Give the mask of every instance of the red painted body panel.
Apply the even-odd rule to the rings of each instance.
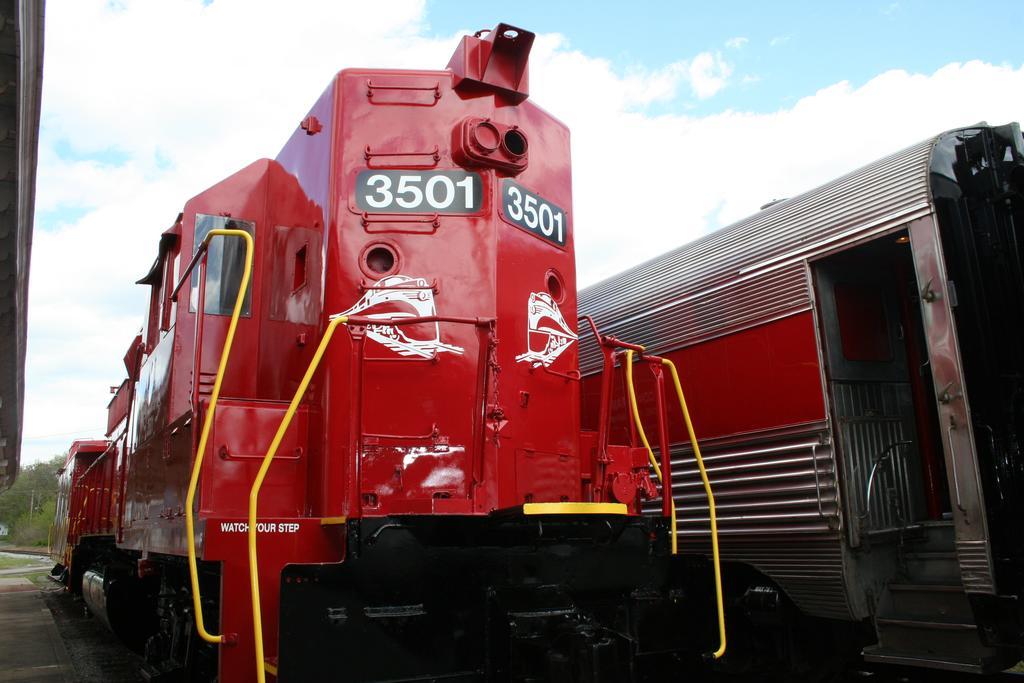
[[[106,436],[109,437],[126,418],[131,407],[132,389],[133,388],[129,380],[125,379],[117,389],[115,394],[108,405],[108,421],[107,425]]]
[[[249,490],[257,468],[265,452],[269,434],[274,432],[282,419],[286,406],[273,402],[247,402],[225,399],[218,407],[201,488],[199,517],[247,516]],[[308,459],[305,453],[308,431],[307,411],[301,408],[280,446],[278,455],[263,487],[265,494],[261,499],[260,513],[267,516],[298,517],[307,514],[305,492],[306,488]]]
[[[813,315],[808,311],[663,354],[676,364],[698,438],[705,439],[810,423],[826,417]],[[617,371],[612,420],[612,442],[627,443],[630,433],[623,374],[620,367]],[[596,430],[601,374],[595,374],[583,379],[583,427]],[[636,372],[635,377],[638,402],[645,424],[655,424],[655,401],[650,373]],[[687,441],[683,421],[672,410],[673,419],[669,419],[670,439],[677,443]],[[675,391],[668,387],[666,398],[669,406],[675,406]]]
[[[440,339],[465,351],[461,354],[439,354],[435,362],[401,359],[370,341],[365,342],[361,398],[355,407],[348,393],[353,370],[352,347],[346,338],[335,343],[325,358],[324,387],[332,399],[323,414],[344,415],[356,409],[362,415],[360,431],[381,440],[362,461],[345,455],[327,466],[347,465],[347,471],[327,479],[359,482],[348,490],[333,487],[325,501],[327,514],[366,515],[439,512],[480,513],[520,504],[518,477],[529,478],[530,466],[516,467],[516,449],[535,449],[575,457],[578,428],[574,383],[514,360],[526,350],[526,310],[531,292],[545,292],[545,272],[557,268],[570,295],[559,306],[566,311],[575,307],[568,131],[529,102],[516,106],[503,105],[493,94],[465,99],[452,91],[450,72],[377,72],[354,70],[342,72],[336,84],[335,165],[332,197],[337,197],[327,241],[327,263],[336,265],[336,276],[326,278],[324,316],[350,309],[368,276],[358,268],[359,255],[371,244],[385,242],[398,252],[402,274],[437,283],[437,314],[498,319],[496,361],[502,372],[495,395],[494,379],[488,379],[490,396],[483,397],[479,380],[486,336],[466,325],[441,324]],[[499,172],[481,170],[485,199],[479,216],[440,216],[438,227],[428,234],[411,234],[407,223],[376,222],[364,227],[361,214],[354,208],[352,184],[356,173],[367,166],[367,148],[375,155],[394,154],[401,164],[457,169],[447,145],[455,125],[468,116],[490,117],[528,132],[533,149],[543,150],[515,180],[568,210],[570,240],[562,250],[498,219]],[[325,443],[345,444],[348,452],[362,449],[348,420],[328,419],[324,435]],[[377,85],[409,87],[407,107],[398,103],[394,95],[381,105],[367,95],[367,82]],[[407,457],[435,428],[449,450],[411,460]],[[575,370],[575,349],[568,350],[551,369]],[[504,417],[487,419],[484,439],[479,422],[488,406],[500,408]],[[442,95],[429,106],[418,106],[422,93],[436,87]],[[363,494],[376,496],[377,505],[362,507]],[[459,387],[439,400],[438,387]],[[438,159],[415,152],[438,149]],[[520,391],[530,394],[526,407],[521,405]],[[521,429],[529,417],[530,434]],[[492,428],[503,425],[495,438]]]
[[[221,607],[220,620],[221,632],[238,637],[235,643],[220,647],[220,680],[244,681],[254,680],[251,597],[249,583],[246,524],[244,517],[207,518],[205,524],[205,560],[221,562]],[[268,657],[275,657],[277,650],[277,620],[282,567],[290,563],[338,562],[344,558],[344,525],[322,525],[318,519],[273,517],[267,516],[261,524],[265,525],[259,536],[261,603],[265,635],[265,648]]]
[[[117,490],[115,474],[116,452],[108,441],[97,440],[93,441],[74,441],[60,476],[68,478],[68,485],[60,490],[67,500],[57,500],[58,518],[56,528],[66,532],[65,551],[59,555],[66,561],[70,556],[70,551],[84,536],[107,535],[113,532],[115,501]]]

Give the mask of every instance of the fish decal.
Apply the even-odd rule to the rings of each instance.
[[[568,326],[556,302],[547,292],[532,292],[527,305],[528,317],[527,352],[516,356],[516,362],[528,362],[534,367],[549,366],[579,338]]]
[[[373,319],[389,319],[405,317],[428,317],[437,315],[433,289],[426,279],[393,274],[378,281],[348,310],[337,314],[346,316],[357,315]],[[401,326],[382,324],[367,325],[366,336],[401,356],[431,359],[441,352],[463,354],[464,348],[441,342],[439,322],[420,324],[433,326],[433,337],[425,339],[410,338]],[[385,305],[390,309],[384,312],[370,313],[365,311]]]

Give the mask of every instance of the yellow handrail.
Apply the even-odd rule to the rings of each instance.
[[[713,563],[715,576],[716,602],[719,631],[719,647],[711,654],[714,659],[722,658],[726,650],[726,634],[718,536],[715,502],[713,493],[700,451],[699,445],[687,407],[684,395],[676,368],[673,362],[667,359],[662,359],[662,364],[667,367],[670,371],[694,454],[701,476],[709,507]]]
[[[646,450],[651,464],[662,486],[662,495],[672,498],[671,487],[671,482],[666,482],[659,465],[654,455],[648,440],[640,418],[634,388],[632,370],[634,350],[627,350],[625,356],[625,362],[626,382],[631,412],[642,442]],[[670,510],[671,538],[671,552],[674,556],[678,553],[676,514],[676,507],[673,499]]]
[[[194,533],[194,522],[193,509],[196,489],[222,383],[237,326],[250,280],[253,260],[253,238],[248,232],[236,229],[213,229],[208,232],[202,243],[206,248],[214,236],[232,236],[244,238],[246,245],[246,260],[239,288],[225,340],[208,407],[206,413],[191,475],[185,503],[189,569],[197,631],[203,640],[210,643],[222,643],[225,639],[223,635],[210,634],[205,628],[201,604]],[[201,368],[196,366],[194,373],[196,382]],[[205,312],[197,309],[197,320]],[[198,306],[205,306],[202,302]]]
[[[722,658],[726,649],[726,635],[716,513],[713,493],[702,458],[677,371],[673,362],[667,359],[661,359],[661,363],[670,371],[696,461],[698,465],[709,506],[713,562],[715,577],[716,603],[719,632],[719,647],[710,655],[715,659]],[[640,437],[655,472],[662,484],[663,495],[671,495],[671,484],[666,483],[645,433],[639,414],[632,373],[633,350],[627,350],[625,354],[626,383],[631,412]],[[672,555],[677,554],[677,532],[675,504],[673,499],[671,510],[671,524],[672,528],[671,545]]]
[[[255,650],[258,683],[266,683],[266,664],[264,656],[257,554],[257,505],[261,486],[271,463],[305,392],[337,327],[348,322],[347,315],[332,318],[316,351],[296,391],[273,439],[264,457],[250,492],[248,508],[248,549],[250,572]]]

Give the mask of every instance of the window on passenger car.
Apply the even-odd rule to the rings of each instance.
[[[210,243],[207,258],[205,294],[205,313],[217,315],[232,315],[245,264],[246,246],[244,241],[236,237],[215,236]],[[209,231],[216,229],[241,229],[254,236],[255,226],[253,222],[221,216],[196,214],[195,234],[193,255]],[[193,272],[190,302],[190,313],[197,310],[199,294],[198,265]],[[252,290],[252,279],[243,301],[242,315],[248,317],[250,313]]]

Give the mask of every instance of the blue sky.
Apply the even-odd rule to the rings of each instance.
[[[390,0],[386,3],[350,3],[333,0],[118,0],[51,0],[47,3],[46,48],[35,232],[31,270],[23,459],[32,462],[66,450],[73,437],[102,437],[109,390],[124,377],[122,355],[141,324],[148,293],[134,283],[152,264],[158,238],[190,197],[259,157],[273,157],[333,75],[344,67],[443,69],[462,33],[508,22],[539,34],[530,58],[531,99],[570,126],[573,158],[573,216],[580,284],[596,281],[756,211],[770,199],[792,196],[947,128],[986,120],[999,124],[1024,118],[1024,48],[1014,35],[1021,3],[896,2],[686,3],[569,2],[465,3],[448,0]],[[640,203],[619,188],[635,187],[637,173],[644,173],[662,201]],[[166,36],[184,37],[169,49]]]
[[[461,29],[491,28],[498,21],[506,21],[538,33],[563,33],[574,49],[609,60],[619,70],[670,63],[704,50],[722,51],[734,65],[737,75],[751,79],[711,100],[689,102],[690,111],[700,114],[731,108],[757,112],[772,111],[838,81],[847,80],[858,86],[890,68],[927,74],[950,62],[977,59],[993,63],[1020,63],[1024,51],[1021,40],[1009,30],[1010,25],[1024,21],[1024,5],[1019,1],[964,2],[905,0],[898,2],[620,2],[601,0],[586,3],[525,0],[514,3],[465,3],[452,0],[427,0],[427,20],[432,31],[443,36]],[[741,48],[730,48],[725,45],[732,38],[746,38]]]

